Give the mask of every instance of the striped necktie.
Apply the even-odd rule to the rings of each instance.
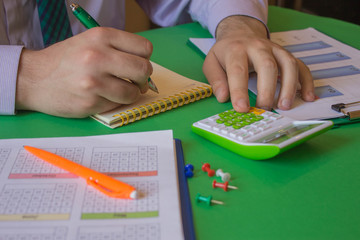
[[[63,0],[36,0],[37,4],[40,22],[44,45],[46,47],[52,44],[65,39],[72,36],[72,33],[67,13],[65,4]]]

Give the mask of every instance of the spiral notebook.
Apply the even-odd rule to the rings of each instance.
[[[112,110],[94,115],[91,117],[103,124],[111,128],[121,127],[122,126],[166,111],[171,110],[202,99],[212,95],[212,90],[210,85],[190,79],[172,71],[153,62],[152,61],[153,71],[151,78],[155,82],[160,94],[150,91],[141,96],[139,100],[133,104],[123,105]]]

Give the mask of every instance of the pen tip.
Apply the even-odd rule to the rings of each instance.
[[[155,92],[158,93],[160,92],[158,90],[151,78],[149,76],[148,80],[149,88]]]
[[[135,199],[139,198],[138,197],[137,191],[135,190],[131,192],[130,197],[130,198]]]

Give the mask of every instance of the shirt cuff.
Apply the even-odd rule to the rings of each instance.
[[[264,1],[234,0],[228,0],[229,4],[221,4],[222,1],[218,1],[214,4],[213,4],[209,10],[209,15],[208,24],[210,33],[215,36],[217,26],[223,19],[229,16],[237,15],[248,16],[256,19],[263,23],[266,27],[267,17],[267,12],[268,10],[267,5]],[[222,8],[221,12],[218,10]]]
[[[258,20],[264,24],[266,28],[268,9],[267,0],[221,0],[223,1],[208,0],[206,8],[200,5],[200,0],[198,5],[197,3],[190,6],[189,12],[195,21],[199,21],[201,25],[208,28],[209,32],[215,37],[215,33],[218,25],[221,21],[227,17],[236,15],[247,16],[254,18]]]
[[[20,56],[23,46],[18,46],[0,45],[0,60],[1,58],[0,65],[0,115],[15,115],[15,107],[16,85]]]

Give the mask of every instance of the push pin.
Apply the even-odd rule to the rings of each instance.
[[[221,177],[221,180],[224,182],[226,182],[230,180],[231,176],[229,173],[224,173],[222,169],[218,169],[216,172],[216,176]]]
[[[217,204],[222,205],[225,203],[221,202],[223,201],[213,200],[211,195],[207,197],[201,196],[200,193],[197,193],[196,198],[196,202],[204,202],[209,206],[213,205],[211,204]]]
[[[229,190],[228,189],[228,188],[233,189],[238,189],[237,187],[228,185],[228,181],[224,182],[225,183],[216,182],[216,180],[214,180],[212,184],[213,188],[221,188],[225,191]]]
[[[206,163],[202,165],[202,170],[205,172],[207,172],[209,177],[211,177],[215,175],[215,171],[211,169],[210,168],[210,164],[208,163]]]
[[[216,175],[217,177],[221,177],[221,181],[226,182],[230,181],[231,175],[230,173],[224,173],[222,169],[218,169],[217,171],[216,169]]]
[[[184,168],[185,172],[185,176],[188,178],[194,177],[192,176],[194,175],[193,172],[194,168],[192,164],[187,164]]]

